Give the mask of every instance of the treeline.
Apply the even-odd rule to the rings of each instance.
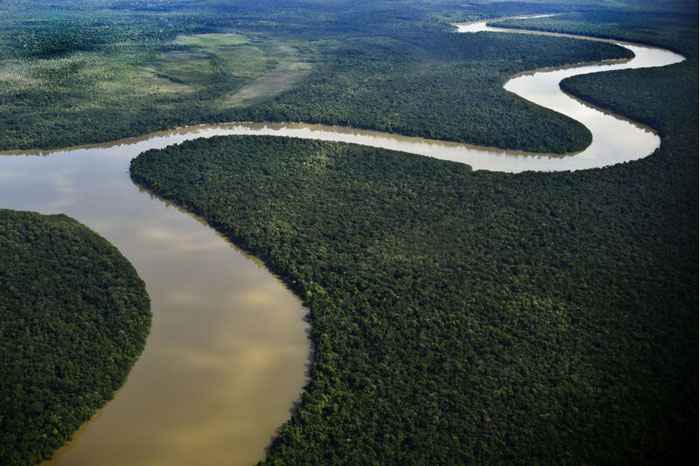
[[[148,296],[143,283],[129,262],[108,242],[77,222],[63,215],[47,216],[26,212],[0,210],[0,353],[0,464],[7,466],[30,466],[46,459],[104,404],[122,384],[134,362],[143,350],[151,319]]]
[[[84,26],[71,22],[47,24],[37,28],[26,27],[21,29],[20,34],[13,34],[10,50],[18,57],[45,59],[56,58],[78,52],[93,51],[116,40],[112,36],[113,32],[109,27],[88,25]]]
[[[685,61],[668,67],[644,69],[633,71],[617,71],[595,76],[578,76],[564,80],[561,84],[563,90],[598,106],[631,116],[636,120],[656,129],[673,141],[690,145],[693,139],[697,139],[697,134],[689,124],[697,117],[697,112],[684,115],[678,110],[698,101],[697,83],[698,69],[698,44],[696,40],[690,40],[696,36],[697,29],[681,34],[678,30],[679,40],[670,46],[686,57]],[[657,35],[663,38],[660,42],[665,43],[671,34],[663,31]],[[652,41],[648,36],[641,36],[642,40]],[[640,87],[647,92],[638,92]],[[659,105],[659,100],[663,101],[665,105]]]
[[[668,5],[672,11],[663,12],[627,11],[599,9],[583,12],[571,12],[547,18],[500,21],[497,26],[548,31],[553,32],[572,33],[644,43],[664,47],[677,52],[697,56],[697,41],[693,34],[697,29],[697,4],[693,10],[689,2],[686,8],[673,9],[673,4]],[[619,27],[622,23],[626,27]]]

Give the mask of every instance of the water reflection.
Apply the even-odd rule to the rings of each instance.
[[[581,73],[648,66],[662,66],[680,61],[682,57],[661,49],[622,44],[636,53],[630,62],[539,71],[517,77],[508,82],[505,89],[583,122],[593,132],[593,144],[582,153],[565,157],[529,154],[321,125],[244,123],[190,127],[102,145],[32,154],[52,154],[48,157],[0,157],[0,207],[49,213],[66,212],[110,240],[131,260],[146,283],[154,311],[153,327],[145,352],[116,398],[80,431],[72,443],[60,450],[48,466],[133,466],[250,465],[260,459],[272,433],[288,418],[289,409],[304,383],[305,365],[309,352],[301,303],[261,265],[240,252],[200,221],[136,188],[128,177],[129,161],[144,150],[163,147],[190,139],[220,135],[270,135],[355,143],[466,163],[477,169],[513,172],[528,170],[553,171],[599,167],[647,156],[660,144],[651,131],[582,104],[560,92],[558,84],[561,79]],[[496,30],[481,23],[458,27],[463,31]]]
[[[301,303],[274,276],[237,250],[208,227],[193,218],[137,189],[128,178],[128,162],[144,148],[139,144],[108,149],[88,149],[42,157],[3,157],[0,162],[3,181],[0,185],[0,206],[49,213],[65,212],[93,228],[114,243],[131,260],[146,283],[153,305],[154,319],[146,350],[115,399],[81,430],[72,443],[60,450],[49,465],[88,466],[228,464],[251,465],[261,458],[272,433],[287,419],[289,410],[304,383],[305,365],[309,352]]]

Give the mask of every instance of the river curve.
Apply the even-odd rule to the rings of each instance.
[[[506,83],[505,89],[533,102],[578,120],[591,130],[594,142],[583,152],[562,157],[518,152],[320,125],[237,123],[188,127],[108,144],[45,152],[33,151],[13,154],[19,157],[0,157],[0,208],[69,214],[114,243],[138,270],[151,296],[154,319],[146,350],[135,366],[123,388],[46,466],[142,466],[210,464],[250,465],[260,459],[275,429],[288,418],[289,410],[304,384],[309,348],[301,303],[285,286],[256,261],[234,247],[198,219],[140,190],[129,180],[129,161],[141,152],[201,137],[247,134],[281,136],[355,143],[466,163],[477,169],[511,172],[575,170],[605,166],[646,157],[660,145],[659,137],[650,129],[595,109],[564,94],[558,87],[561,79],[579,74],[667,65],[683,61],[683,56],[658,48],[596,38],[493,28],[484,22],[457,25],[459,32],[505,32],[563,36],[614,43],[634,51],[635,57],[629,61],[543,70],[517,76]]]

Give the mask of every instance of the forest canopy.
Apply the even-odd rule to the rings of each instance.
[[[0,366],[3,370],[0,385],[0,464],[7,466],[30,466],[48,458],[86,421],[109,400],[126,379],[127,374],[144,347],[151,320],[149,299],[143,283],[130,263],[107,241],[76,221],[64,215],[44,216],[36,213],[0,210],[0,348]]]
[[[233,137],[194,141],[139,156],[132,164],[132,178],[151,191],[205,217],[211,225],[260,257],[304,298],[311,311],[314,366],[308,386],[291,420],[282,428],[263,465],[308,464],[678,464],[696,455],[698,372],[698,216],[697,24],[694,18],[673,14],[649,15],[642,24],[632,15],[618,15],[599,22],[596,16],[578,15],[543,21],[538,28],[605,35],[624,30],[625,39],[667,45],[689,57],[686,62],[667,68],[580,76],[563,82],[565,90],[654,127],[662,136],[662,147],[648,158],[616,166],[570,173],[526,173],[514,175],[472,171],[464,165],[351,145],[267,138]]]
[[[66,3],[58,16],[34,0],[16,1],[36,6],[29,13],[0,4],[0,148],[53,147],[101,141],[184,124],[235,119],[313,121],[545,152],[565,152],[585,147],[591,136],[580,124],[504,93],[502,83],[515,73],[534,67],[629,56],[622,48],[573,40],[492,34],[458,36],[448,27],[451,21],[554,11],[565,14],[528,23],[526,27],[616,37],[660,45],[683,53],[689,60],[668,68],[579,76],[561,84],[567,92],[650,125],[662,135],[662,147],[650,157],[617,166],[579,172],[506,174],[474,172],[464,165],[351,145],[269,138],[235,137],[195,141],[140,155],[130,171],[137,184],[204,217],[214,227],[261,258],[303,298],[310,311],[314,349],[311,378],[297,409],[275,438],[264,465],[338,464],[676,464],[696,453],[698,376],[698,104],[697,11],[654,11],[661,2],[608,1],[549,3],[431,0],[366,1],[264,0],[259,2],[94,0]],[[0,389],[1,459],[14,466],[39,461],[56,448],[115,391],[142,348],[149,322],[144,286],[118,252],[68,218],[0,211],[0,260],[10,265],[0,273],[1,365],[10,369]],[[283,74],[284,91],[271,93],[260,82]]]
[[[228,137],[198,140],[142,154],[132,162],[132,179],[158,195],[205,217],[210,224],[259,257],[303,297],[310,310],[314,363],[310,382],[291,421],[282,428],[265,464],[583,464],[624,464],[657,454],[676,455],[683,430],[673,422],[695,423],[691,402],[697,389],[697,295],[691,293],[698,275],[693,271],[692,236],[677,230],[695,204],[683,195],[683,184],[649,183],[654,171],[642,165],[576,173],[511,175],[472,171],[465,165],[359,146],[270,137]]]

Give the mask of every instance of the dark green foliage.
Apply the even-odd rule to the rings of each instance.
[[[115,247],[79,223],[63,215],[45,216],[34,213],[0,210],[0,348],[0,463],[4,466],[23,466],[39,463],[59,447],[112,396],[124,381],[132,365],[143,349],[150,326],[149,300],[144,285],[133,268]]]
[[[205,217],[209,223],[260,257],[296,290],[310,308],[315,351],[312,378],[299,408],[274,444],[267,464],[614,464],[641,459],[650,450],[646,434],[660,429],[677,407],[679,393],[693,393],[697,364],[697,249],[691,225],[698,199],[686,196],[690,180],[657,178],[667,156],[659,153],[650,161],[581,173],[512,175],[472,172],[466,166],[359,146],[271,138],[233,137],[197,141],[143,154],[132,162],[132,178],[152,191]],[[682,419],[693,422],[692,413],[680,413]]]
[[[662,149],[648,159],[609,168],[572,173],[511,175],[476,172],[457,164],[348,145],[262,138],[226,138],[193,142],[143,155],[133,163],[132,175],[140,184],[204,216],[211,224],[259,256],[295,289],[311,309],[314,362],[312,378],[300,405],[271,448],[266,464],[680,464],[683,453],[696,454],[698,373],[698,220],[697,57],[695,20],[682,24],[663,15],[647,15],[644,25],[628,14],[608,20],[603,16],[578,16],[565,29],[655,43],[686,53],[692,60],[671,68],[575,78],[565,83],[567,90],[656,126],[664,136]],[[224,3],[198,16],[190,11],[199,2],[147,2],[104,2],[116,11],[124,8],[139,44],[150,43],[156,50],[179,31],[206,32],[245,28],[309,40],[308,54],[318,69],[300,88],[254,108],[211,114],[206,99],[214,94],[142,102],[143,107],[106,105],[66,116],[63,105],[76,95],[74,89],[7,97],[2,103],[4,145],[45,146],[107,139],[174,124],[237,117],[308,119],[452,138],[547,149],[580,145],[582,132],[569,122],[495,92],[509,74],[553,59],[552,64],[607,51],[551,39],[495,36],[457,39],[413,2],[282,2],[238,9]],[[484,7],[457,2],[439,13],[451,17],[471,7],[462,17],[537,10],[545,7],[511,2]],[[474,106],[454,120],[443,114],[453,96],[472,101]],[[160,13],[184,12],[159,18],[163,27],[133,12],[139,8]],[[504,104],[523,114],[506,124]],[[559,131],[555,137],[521,133],[529,124],[532,131]],[[27,107],[27,113],[6,112],[9,104]],[[422,97],[421,106],[404,95],[410,92]],[[473,39],[481,48],[464,46]]]
[[[663,136],[663,146],[653,157],[609,168],[571,173],[514,175],[474,172],[460,165],[357,146],[264,138],[224,138],[194,142],[144,154],[132,163],[132,178],[157,193],[204,216],[211,224],[262,258],[302,296],[311,310],[314,369],[301,405],[275,441],[265,465],[306,464],[682,464],[696,454],[698,373],[698,218],[697,59],[687,34],[676,30],[675,48],[690,57],[689,62],[665,69],[577,77],[564,83],[567,90],[657,127]],[[653,38],[630,23],[627,38],[653,42]]]
[[[13,34],[10,38],[11,42],[10,49],[16,56],[43,59],[56,58],[73,53],[94,50],[113,41],[112,32],[109,27],[82,27],[78,24],[70,22],[48,23],[47,27],[23,27],[18,34]]]
[[[697,11],[693,12],[687,10],[683,13],[653,13],[621,11],[597,10],[580,13],[568,13],[548,18],[500,21],[498,27],[508,27],[557,32],[581,34],[623,40],[641,42],[664,47],[691,56],[697,56]]]

